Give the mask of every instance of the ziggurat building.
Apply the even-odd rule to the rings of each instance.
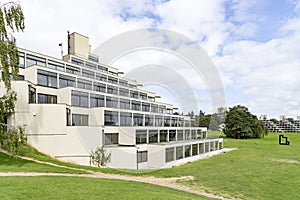
[[[90,165],[90,152],[103,145],[107,153],[111,152],[111,161],[107,166],[115,168],[146,169],[170,167],[199,159],[212,151],[217,151],[223,147],[223,138],[207,138],[207,129],[202,127],[190,127],[190,117],[173,114],[176,110],[171,104],[157,102],[156,94],[139,89],[137,82],[121,77],[118,69],[99,63],[99,57],[90,53],[90,47],[88,38],[77,33],[73,33],[68,36],[68,54],[64,56],[62,60],[23,49],[19,49],[20,60],[18,80],[13,82],[13,89],[17,92],[18,98],[14,114],[8,121],[8,126],[24,126],[29,143],[42,152],[59,159],[85,165]],[[5,93],[4,84],[1,82],[0,97]]]

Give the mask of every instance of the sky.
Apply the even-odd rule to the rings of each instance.
[[[225,106],[230,107],[241,104],[248,107],[250,111],[258,116],[262,114],[267,114],[269,118],[277,118],[281,115],[294,118],[300,115],[300,24],[300,0],[213,0],[130,0],[126,1],[116,0],[109,1],[99,0],[80,1],[76,0],[55,0],[49,1],[28,0],[19,2],[25,15],[25,32],[15,34],[18,46],[55,57],[60,57],[60,50],[59,43],[63,43],[64,51],[66,53],[67,39],[67,31],[80,33],[89,37],[92,50],[111,38],[125,32],[143,28],[157,28],[170,30],[185,36],[202,48],[214,64],[221,78],[225,94]],[[135,74],[131,71],[144,66],[155,65],[163,66],[177,72],[189,87],[197,101],[186,106],[186,101],[180,101],[181,97],[188,96],[181,91],[174,91],[168,84],[145,82],[143,89],[153,91],[161,96],[161,101],[169,101],[185,113],[192,110],[197,114],[200,109],[208,113],[214,112],[210,91],[204,78],[195,74],[191,65],[169,52],[152,49],[144,49],[129,53],[115,61],[112,65],[118,68],[126,74]],[[154,76],[172,80],[170,75],[157,72]],[[173,77],[172,84],[178,89],[182,84]],[[139,76],[135,79],[143,81]]]

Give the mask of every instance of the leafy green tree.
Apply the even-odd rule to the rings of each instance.
[[[99,166],[97,167],[102,167],[107,165],[111,160],[111,151],[108,155],[106,152],[105,148],[103,146],[101,147],[97,147],[95,152],[91,151],[90,156],[90,164],[93,164]]]
[[[237,106],[232,107],[234,108],[230,108],[225,120],[225,127],[224,132],[227,137],[237,138],[239,139],[244,138],[259,138],[263,137],[268,134],[268,129],[264,126],[263,122],[259,121],[257,117],[249,112],[248,108],[244,106],[239,105]]]
[[[16,80],[18,76],[19,70],[19,56],[18,51],[16,45],[16,40],[13,35],[13,33],[24,30],[24,16],[21,8],[18,2],[10,2],[0,5],[0,71],[2,74],[1,82],[3,82],[5,87],[6,93],[0,96],[0,145],[3,147],[7,147],[7,149],[14,149],[12,153],[16,153],[16,148],[13,148],[19,146],[19,141],[18,137],[21,136],[17,134],[19,129],[13,129],[7,126],[6,123],[7,119],[14,113],[15,103],[17,99],[16,93],[12,90],[11,85],[11,79]]]

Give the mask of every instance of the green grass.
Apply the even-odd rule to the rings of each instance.
[[[225,194],[243,199],[300,199],[300,164],[294,163],[279,162],[274,160],[286,159],[300,162],[300,134],[285,134],[291,142],[291,146],[282,146],[278,145],[278,134],[272,133],[263,139],[259,139],[237,140],[225,138],[225,147],[236,147],[240,149],[222,155],[184,165],[176,168],[159,170],[148,173],[148,175],[153,175],[163,177],[194,176],[196,179],[192,181],[182,181],[180,182],[197,189],[204,189],[219,194]]]
[[[149,184],[126,181],[106,179],[83,178],[75,177],[48,177],[45,176],[41,177],[0,177],[0,200],[15,199],[42,199],[65,199],[63,200],[72,199],[126,199],[143,199],[141,200],[150,199],[180,199],[184,200],[193,199],[209,199],[201,196],[171,189],[165,187],[161,187]]]
[[[3,153],[0,153],[0,172],[46,172],[65,173],[83,173],[82,171],[69,169],[42,164],[27,160],[22,159],[15,157],[9,156]]]

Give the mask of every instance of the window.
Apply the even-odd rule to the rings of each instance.
[[[169,141],[176,141],[176,130],[169,130]]]
[[[36,103],[36,89],[30,86],[28,86],[29,103]]]
[[[170,117],[165,116],[164,119],[164,126],[166,127],[170,127]]]
[[[191,146],[190,145],[186,145],[185,148],[185,157],[190,157],[191,155]]]
[[[153,126],[154,116],[152,115],[145,115],[145,126]]]
[[[166,130],[161,130],[159,131],[160,135],[160,142],[167,142],[168,136],[168,131]]]
[[[223,149],[223,142],[219,142],[219,149]]]
[[[99,62],[99,58],[95,56],[89,55],[88,54],[88,59],[94,62]],[[87,64],[88,66],[88,61]]]
[[[88,107],[88,93],[76,91],[72,91],[71,94],[71,104],[72,106],[81,107]]]
[[[169,162],[174,161],[174,147],[170,147],[172,148],[166,148],[165,152],[166,162]]]
[[[98,70],[103,71],[101,72],[106,72],[107,74],[108,68],[103,66],[98,65]]]
[[[198,144],[192,144],[192,156],[198,155]]]
[[[118,124],[118,112],[110,111],[105,110],[104,113],[104,125],[109,126],[117,126]]]
[[[159,106],[159,113],[163,113],[162,114],[166,112],[166,106]]]
[[[94,79],[94,72],[88,70],[84,70],[83,68],[82,72],[82,76],[85,77],[92,79]]]
[[[147,143],[147,130],[136,130],[136,144],[143,144]]]
[[[108,76],[108,80],[106,80],[110,83],[114,84],[118,84],[118,79],[110,76]]]
[[[209,152],[210,151],[210,147],[209,142],[206,142],[205,145],[205,152]]]
[[[105,145],[109,145],[116,144],[120,143],[118,141],[118,135],[120,134],[116,133],[105,133],[104,135],[105,141]]]
[[[131,126],[132,124],[132,113],[122,112],[120,112],[120,126]]]
[[[133,116],[133,126],[143,126],[143,114],[134,113]]]
[[[102,81],[107,82],[107,75],[103,74],[98,74],[97,72],[96,77],[96,79]]]
[[[69,65],[67,65],[66,68],[66,72],[77,75],[80,75],[80,69],[76,67]]]
[[[106,91],[106,85],[101,83],[93,82],[93,90],[99,92],[105,93]]]
[[[25,54],[22,52],[18,52],[19,56],[19,67],[21,68],[25,68]]]
[[[180,146],[176,147],[176,160],[182,159],[183,157],[183,146]]]
[[[59,86],[60,88],[69,87],[67,86],[71,87],[75,87],[76,85],[76,78],[71,76],[61,75],[60,73],[59,78]]]
[[[201,130],[197,130],[197,133],[196,138],[202,138],[202,131]]]
[[[71,110],[68,108],[66,108],[66,124],[67,126],[71,126]]]
[[[131,98],[135,98],[138,99],[138,92],[136,91],[130,91],[130,96]]]
[[[163,123],[162,119],[162,116],[155,116],[155,126],[158,127],[162,126],[162,121]]]
[[[140,93],[140,99],[145,100],[147,100],[147,94],[145,93]]]
[[[124,80],[119,80],[119,85],[127,87],[128,86],[128,82]]]
[[[148,96],[148,100],[154,102],[155,101],[155,97],[152,97]]]
[[[148,151],[138,151],[137,154],[137,163],[147,162],[148,160]]]
[[[177,130],[177,141],[179,141],[183,140],[183,130]]]
[[[199,143],[199,154],[205,153],[205,151],[203,143]]]
[[[48,60],[48,68],[61,71],[64,71],[64,64],[62,63],[50,60]]]
[[[149,143],[157,143],[158,141],[158,130],[149,130]]]
[[[86,67],[96,70],[97,69],[97,65],[93,63],[87,62],[86,63]]]
[[[118,108],[118,98],[114,97],[106,96],[106,107],[114,108]]]
[[[109,94],[113,94],[118,95],[118,87],[110,85],[107,85],[107,93]]]
[[[184,123],[185,128],[186,127],[190,127],[191,124],[189,120],[185,120]]]
[[[90,94],[90,106],[91,108],[96,107],[104,107],[104,96],[102,95],[94,94]]]
[[[151,112],[158,113],[158,105],[154,104],[151,104]]]
[[[190,130],[185,130],[185,140],[190,140],[191,139]]]
[[[196,130],[191,130],[191,139],[197,139]]]
[[[128,84],[128,87],[133,88],[137,88],[137,86],[132,84]],[[137,98],[138,98],[138,97],[137,96]]]
[[[215,149],[215,142],[210,142],[210,151],[214,151]]]
[[[49,87],[51,87],[56,88],[57,86],[57,73],[50,72],[42,70],[38,70],[37,78],[38,80],[38,85]]]
[[[118,76],[118,73],[112,71],[108,71],[108,75],[109,74],[113,75]]]
[[[73,57],[72,56],[71,61],[72,63],[80,66],[84,66],[84,61]]]
[[[92,90],[92,83],[93,82],[82,79],[78,79],[77,82],[77,87],[80,88],[90,90]]]
[[[179,118],[178,126],[180,127],[184,127],[184,118]]]
[[[140,110],[141,102],[136,101],[132,101],[131,106],[132,104],[131,108],[132,110],[136,110],[139,111]]]
[[[130,101],[125,99],[120,99],[120,109],[125,109],[129,110],[130,108]]]
[[[46,59],[44,58],[29,54],[27,54],[26,57],[26,67],[30,67],[34,65],[42,66],[45,67],[46,65]]]
[[[44,94],[38,93],[38,103],[41,104],[56,104],[57,102],[57,96],[53,95]]]
[[[173,114],[173,110],[172,109],[168,109],[164,112],[166,112],[166,114],[168,114],[172,115]]]
[[[129,90],[127,89],[120,88],[119,91],[119,95],[122,96],[128,97],[129,95]]]
[[[88,126],[88,117],[90,116],[86,115],[76,114],[72,114],[72,125],[75,126]]]
[[[171,120],[171,126],[173,127],[177,127],[178,126],[177,121],[178,118],[174,117],[172,117]]]
[[[144,103],[143,101],[142,106],[142,111],[149,112],[150,110],[150,104],[148,103]]]

